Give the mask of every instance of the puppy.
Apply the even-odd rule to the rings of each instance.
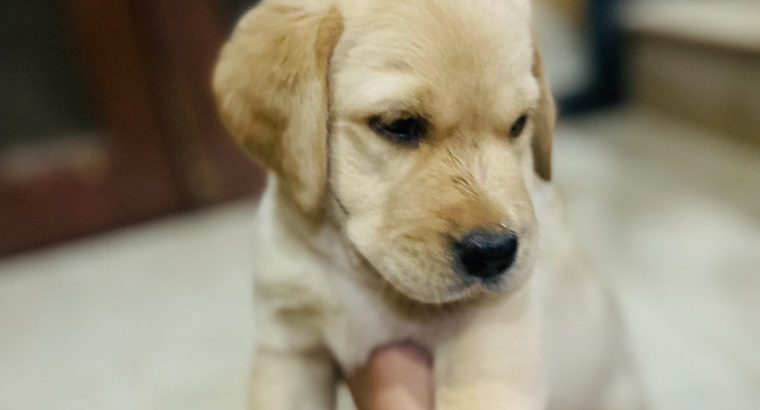
[[[222,52],[214,75],[214,88],[223,123],[249,153],[272,171],[258,212],[255,247],[255,301],[259,339],[252,372],[250,408],[258,410],[333,409],[337,374],[351,374],[378,346],[395,341],[412,341],[428,349],[434,357],[436,407],[445,410],[544,409],[640,409],[638,387],[626,361],[615,314],[604,290],[586,266],[563,222],[557,195],[549,183],[555,108],[531,34],[528,0],[265,0],[242,18]]]

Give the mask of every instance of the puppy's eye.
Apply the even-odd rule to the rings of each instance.
[[[373,117],[368,124],[374,131],[395,143],[410,146],[418,146],[426,134],[427,128],[427,123],[424,119],[417,117],[407,117],[390,121],[385,121],[379,117]]]
[[[528,115],[522,115],[512,126],[510,130],[510,138],[518,138],[523,132],[527,124],[528,120]]]

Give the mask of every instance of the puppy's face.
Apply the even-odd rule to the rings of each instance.
[[[533,73],[533,50],[526,2],[495,2],[399,1],[389,5],[359,8],[338,45],[332,60],[333,123],[330,144],[330,188],[339,206],[349,239],[374,268],[399,291],[415,300],[431,303],[451,302],[485,290],[499,290],[519,282],[529,269],[536,222],[524,178],[530,172],[530,141],[540,97],[539,84]]]
[[[526,185],[536,170],[547,179],[553,110],[532,44],[528,1],[520,0],[475,0],[468,2],[448,0],[388,0],[378,2],[346,1],[337,12],[335,7],[317,14],[278,5],[276,11],[289,16],[299,30],[309,26],[308,19],[316,15],[316,28],[307,32],[314,34],[316,65],[324,57],[325,42],[333,42],[318,85],[304,75],[270,74],[270,82],[295,92],[301,80],[310,92],[292,97],[280,106],[271,107],[272,96],[254,92],[258,106],[231,96],[225,85],[241,70],[234,54],[250,52],[251,46],[233,38],[222,57],[215,82],[223,116],[233,133],[255,152],[270,151],[264,159],[293,189],[292,197],[309,212],[328,202],[355,248],[379,274],[398,291],[411,299],[426,303],[447,303],[490,291],[502,291],[520,284],[531,269],[536,232],[536,221]],[[294,159],[281,149],[313,134],[325,140],[312,154],[324,158],[324,164],[302,157]],[[324,128],[303,130],[296,115],[314,121],[325,121]],[[282,134],[274,149],[281,158],[271,158],[272,142],[261,142],[261,134]],[[318,176],[297,174],[288,166],[319,170]],[[315,186],[324,188],[304,199],[303,192]],[[301,108],[310,98],[322,108]],[[282,46],[284,34],[269,37]],[[308,44],[312,38],[301,33],[301,41]],[[284,117],[281,125],[271,123],[279,116]],[[312,57],[301,51],[297,55],[302,59]]]

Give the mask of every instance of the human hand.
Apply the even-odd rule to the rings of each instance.
[[[397,344],[384,347],[373,353],[368,363],[356,373],[349,378],[348,383],[350,389],[359,410],[434,410],[432,361],[429,355],[413,345],[409,344]]]

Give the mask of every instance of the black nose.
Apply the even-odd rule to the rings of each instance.
[[[484,279],[492,279],[505,273],[514,263],[518,247],[518,238],[512,233],[502,233],[483,231],[473,231],[454,244],[454,251],[463,272],[471,276]]]

